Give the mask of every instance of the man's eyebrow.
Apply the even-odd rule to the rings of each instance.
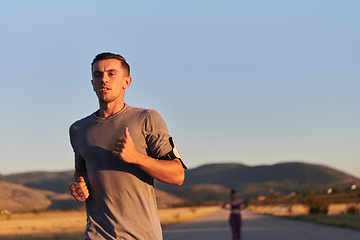
[[[117,69],[109,69],[104,72],[119,71]],[[95,73],[96,71],[96,73],[100,73],[104,71],[97,70],[92,71]]]
[[[117,71],[115,72],[119,71],[115,69],[109,69],[104,72],[112,72]],[[98,70],[94,70],[93,73],[103,73],[103,71]]]
[[[115,69],[108,69],[110,70],[106,70],[106,72],[118,71]]]

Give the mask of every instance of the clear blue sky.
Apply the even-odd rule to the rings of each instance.
[[[0,57],[2,92],[0,96],[1,104],[0,147],[1,151],[0,172],[14,173],[39,170],[56,171],[73,169],[73,154],[68,137],[68,129],[71,123],[98,110],[98,101],[91,87],[90,63],[96,54],[107,51],[123,54],[131,66],[133,82],[126,94],[125,101],[131,106],[157,109],[163,117],[187,164],[191,168],[210,163],[238,162],[251,166],[296,161],[325,165],[360,177],[360,1],[309,1],[141,1],[0,1]]]

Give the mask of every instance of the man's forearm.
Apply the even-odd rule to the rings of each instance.
[[[157,160],[148,156],[142,154],[138,156],[140,157],[133,162],[140,168],[156,179],[162,182],[181,186],[185,177],[184,169],[180,160],[179,159],[167,160]]]

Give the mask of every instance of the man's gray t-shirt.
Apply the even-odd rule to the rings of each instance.
[[[70,128],[70,139],[75,155],[75,170],[86,171],[88,176],[89,197],[86,201],[87,219],[85,238],[93,240],[102,239],[135,239],[154,240],[163,239],[157,209],[153,185],[154,181],[152,177],[133,164],[127,163],[112,155],[113,145],[117,137],[124,137],[124,127],[128,127],[137,151],[156,159],[160,158],[172,150],[169,140],[169,134],[165,123],[159,114],[154,110],[131,107],[125,104],[124,108],[116,114],[107,118],[98,118],[95,113],[76,122]]]

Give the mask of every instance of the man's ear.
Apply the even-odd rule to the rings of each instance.
[[[94,86],[94,80],[91,80],[91,83],[94,91],[95,91]]]
[[[123,88],[126,89],[129,87],[132,81],[132,78],[129,76],[124,78],[124,83]]]

